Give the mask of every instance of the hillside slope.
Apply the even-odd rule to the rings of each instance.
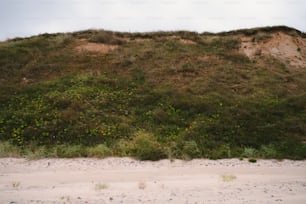
[[[181,158],[187,159],[201,157],[214,158],[237,157],[252,157],[306,159],[306,153],[306,102],[306,41],[305,34],[291,28],[279,26],[235,31],[217,34],[185,32],[123,33],[98,30],[91,30],[62,34],[45,34],[23,39],[19,38],[0,43],[0,126],[1,156],[27,155],[33,157],[60,157],[93,156],[102,157],[111,155],[136,157],[140,159]]]

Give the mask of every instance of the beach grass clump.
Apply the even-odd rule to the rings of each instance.
[[[99,145],[92,147],[88,147],[87,150],[87,156],[89,157],[104,158],[112,155],[112,150],[110,148],[103,144],[99,144]]]
[[[226,182],[230,182],[235,180],[238,178],[234,175],[222,175],[221,177],[222,181]]]
[[[95,190],[98,191],[105,189],[107,189],[109,186],[105,183],[99,183],[95,184]]]

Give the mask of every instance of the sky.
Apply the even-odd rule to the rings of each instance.
[[[284,25],[298,29],[304,32],[306,31],[306,0],[0,0],[0,41],[16,37],[25,37],[45,33],[66,32],[70,32],[89,29],[101,29],[117,31],[139,32],[156,31],[166,31],[185,30],[201,32],[216,32],[227,31],[236,29],[278,25]]]

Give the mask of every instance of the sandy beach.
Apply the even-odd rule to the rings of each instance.
[[[211,161],[203,159],[187,161],[175,160],[164,160],[156,162],[142,161],[137,161],[130,158],[117,158],[95,159],[82,158],[72,159],[51,159],[31,160],[11,158],[1,158],[0,163],[0,203],[119,203],[228,203],[306,203],[306,161],[297,161],[285,160],[281,161],[271,160],[260,160],[255,163],[251,163],[246,160],[231,159]]]

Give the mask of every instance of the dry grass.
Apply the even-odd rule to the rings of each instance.
[[[84,42],[82,44],[76,47],[76,50],[79,52],[89,52],[105,54],[110,52],[114,50],[119,46],[117,45],[112,45],[100,43]]]
[[[144,190],[147,186],[146,187],[146,182],[142,180],[143,181],[139,181],[138,184],[138,189]]]
[[[222,181],[226,182],[230,182],[235,180],[238,178],[234,175],[222,175],[221,177]]]
[[[105,183],[97,183],[95,186],[95,190],[98,191],[105,189],[109,188],[107,187],[109,186]]]
[[[15,190],[16,189],[20,188],[21,184],[21,183],[17,181],[13,181],[15,182],[12,182],[12,186]]]

